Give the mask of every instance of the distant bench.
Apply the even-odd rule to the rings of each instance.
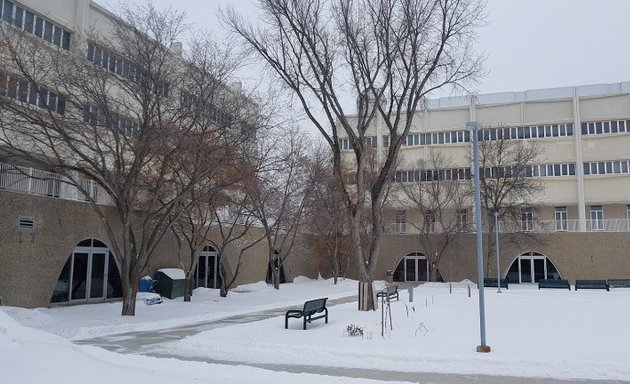
[[[609,291],[609,286],[606,280],[576,280],[575,286],[575,290],[582,289],[604,289],[608,291]]]
[[[318,319],[325,318],[325,323],[328,323],[328,311],[326,307],[326,302],[327,298],[321,298],[319,299],[310,300],[305,302],[302,310],[288,310],[285,315],[285,329],[289,328],[288,327],[288,318],[303,318],[303,328],[305,331],[307,322],[311,322]],[[313,316],[319,313],[321,315]]]
[[[498,289],[497,279],[498,278],[485,278],[484,281],[484,287],[497,287]],[[509,289],[508,286],[508,280],[506,279],[500,279],[500,284],[502,288]]]
[[[384,290],[377,292],[377,298],[387,298],[387,300],[391,300],[395,297],[397,301],[399,300],[398,285],[394,284],[386,286],[385,290]]]
[[[607,281],[610,288],[630,288],[630,279],[608,279]]]
[[[566,289],[570,290],[571,289],[568,280],[564,279],[540,279],[539,282],[538,287],[539,289],[544,288],[555,288]]]

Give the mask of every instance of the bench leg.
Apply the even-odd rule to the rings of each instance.
[[[288,318],[289,317],[285,316],[285,329],[288,329]]]
[[[306,330],[306,325],[307,321],[306,316],[304,316],[303,325],[303,330]]]

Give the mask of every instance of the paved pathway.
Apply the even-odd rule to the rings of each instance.
[[[98,346],[118,353],[139,354],[156,357],[173,358],[189,361],[198,361],[216,364],[239,366],[245,365],[273,371],[281,371],[295,373],[304,373],[343,377],[371,379],[385,382],[392,381],[404,381],[422,384],[550,384],[630,384],[630,381],[560,380],[479,375],[473,374],[452,374],[390,371],[305,365],[265,364],[219,360],[201,356],[197,357],[183,356],[169,353],[160,348],[154,348],[159,344],[179,340],[184,337],[196,334],[205,331],[237,324],[253,322],[283,315],[288,308],[277,308],[275,309],[217,319],[206,322],[193,324],[156,331],[143,331],[131,332],[83,340],[76,343]],[[338,299],[329,300],[327,305],[331,306],[356,301],[355,296]]]

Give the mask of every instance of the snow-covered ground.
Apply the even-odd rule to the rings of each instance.
[[[513,286],[499,294],[493,289],[486,289],[487,344],[493,349],[488,355],[474,352],[479,342],[478,299],[472,283],[472,297],[468,297],[466,282],[454,286],[451,294],[448,284],[424,284],[414,290],[414,302],[409,302],[407,291],[401,291],[401,300],[391,304],[393,330],[387,330],[382,337],[382,311],[358,312],[355,303],[334,306],[329,309],[329,324],[316,320],[303,332],[300,320],[290,318],[289,329],[285,331],[283,317],[218,328],[154,347],[173,354],[250,363],[294,364],[410,371],[610,380],[630,380],[630,326],[630,289],[603,291],[538,290],[535,286]],[[299,305],[308,299],[319,297],[339,298],[356,295],[356,282],[346,280],[335,286],[330,280],[311,280],[300,278],[276,291],[262,283],[245,286],[231,292],[228,298],[219,298],[217,290],[197,289],[191,303],[165,299],[163,304],[147,306],[139,300],[136,317],[120,317],[121,303],[113,303],[30,310],[2,306],[0,313],[0,369],[4,377],[24,379],[28,382],[68,383],[85,377],[110,383],[112,378],[127,382],[141,378],[155,383],[227,378],[233,383],[250,382],[254,376],[257,383],[285,382],[293,374],[272,372],[241,366],[237,368],[213,364],[118,354],[93,347],[75,345],[64,339],[77,340],[129,331],[154,330],[290,305]],[[300,381],[362,383],[368,380],[329,378],[300,374]],[[363,336],[349,336],[345,330],[352,324],[363,329]],[[94,372],[108,372],[103,378]],[[285,381],[278,375],[287,375]]]

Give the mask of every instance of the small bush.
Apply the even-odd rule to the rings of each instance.
[[[363,337],[364,333],[363,328],[357,325],[351,324],[349,325],[348,325],[346,329],[346,334],[347,332],[348,336],[359,336]]]

